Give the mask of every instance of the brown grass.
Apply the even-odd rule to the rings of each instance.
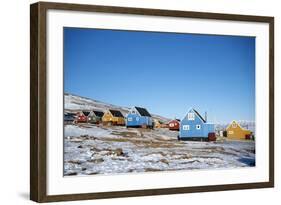
[[[124,137],[138,137],[138,134],[135,132],[130,132],[126,131],[120,132],[116,131],[112,131],[111,134]]]
[[[104,162],[104,159],[102,158],[99,158],[95,159],[87,160],[87,162],[94,163],[100,163]]]
[[[67,163],[75,164],[79,165],[83,163],[82,162],[78,160],[71,160],[67,161]]]
[[[102,139],[103,141],[118,142],[129,142],[134,144],[135,146],[143,148],[170,148],[181,147],[184,145],[181,143],[177,143],[177,141],[161,141],[144,138],[139,137],[137,138],[133,137],[135,138],[106,138]]]

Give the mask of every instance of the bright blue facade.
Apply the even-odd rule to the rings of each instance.
[[[151,127],[153,125],[153,121],[151,117],[145,116],[140,116],[139,114],[135,114],[129,113],[127,116],[126,122],[126,126],[129,127],[137,127],[146,126]]]
[[[214,124],[210,123],[207,123],[196,110],[192,109],[191,108],[185,118],[181,121],[180,128],[179,138],[183,140],[194,139],[198,138],[199,139],[205,138],[206,139],[208,138],[208,134],[211,132],[215,132]]]

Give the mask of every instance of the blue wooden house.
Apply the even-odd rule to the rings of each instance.
[[[126,121],[126,126],[129,127],[140,127],[153,128],[153,120],[151,115],[145,108],[137,107],[132,107],[130,111],[127,116]]]
[[[186,116],[182,120],[180,126],[179,139],[182,140],[198,140],[202,141],[204,140],[208,140],[208,134],[214,132],[215,132],[214,124],[212,123],[208,123],[207,120],[207,116],[205,116],[205,120],[195,109],[191,108],[188,112]]]

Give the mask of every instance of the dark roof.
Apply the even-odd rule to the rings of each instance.
[[[68,116],[75,116],[77,114],[73,113],[66,113],[63,115]]]
[[[88,111],[82,111],[82,113],[86,116],[88,116],[90,112]]]
[[[93,111],[96,116],[99,117],[101,117],[105,114],[101,111]]]
[[[204,123],[206,123],[205,119],[199,114],[199,112],[194,109],[193,110]]]
[[[124,118],[123,114],[118,110],[109,110],[114,117],[120,117]]]
[[[141,116],[146,116],[151,117],[150,113],[144,108],[139,107],[135,107]]]

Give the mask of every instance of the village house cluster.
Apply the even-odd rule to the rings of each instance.
[[[253,139],[253,134],[251,131],[244,128],[237,122],[233,121],[223,130],[215,131],[215,124],[207,121],[207,115],[205,112],[205,118],[202,117],[198,111],[193,108],[190,109],[182,120],[176,119],[172,120],[167,123],[162,122],[152,117],[152,115],[144,108],[135,106],[131,108],[128,114],[125,117],[120,110],[108,109],[106,112],[94,110],[88,111],[80,111],[76,113],[65,113],[64,118],[65,123],[85,123],[100,124],[106,126],[125,126],[128,128],[144,128],[155,129],[166,128],[170,130],[179,132],[178,139],[181,140],[208,141],[215,141],[218,136],[223,137],[232,140],[248,140]]]

